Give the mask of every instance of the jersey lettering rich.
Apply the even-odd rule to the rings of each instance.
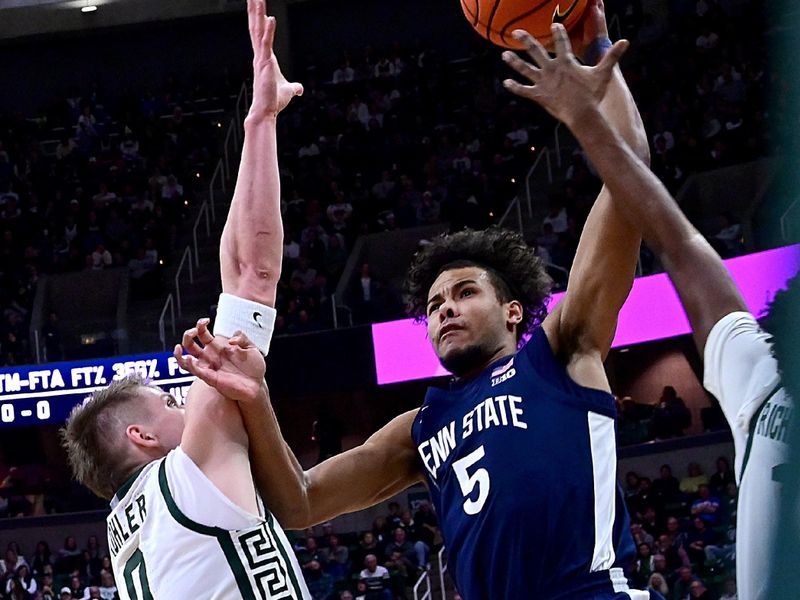
[[[412,432],[442,526],[451,573],[464,600],[489,598],[518,599],[578,599],[608,592],[612,594],[628,590],[622,567],[628,568],[634,552],[624,505],[616,480],[615,406],[611,394],[577,385],[554,355],[541,327],[517,355],[500,360],[471,381],[453,383],[449,390],[430,389],[414,423]]]
[[[735,449],[735,474],[739,486],[736,531],[736,572],[739,597],[755,600],[768,600],[768,573],[772,563],[772,554],[777,532],[782,486],[790,455],[787,437],[795,405],[782,386],[776,361],[771,352],[770,338],[751,314],[737,311],[725,316],[716,323],[709,334],[704,351],[704,385],[718,400],[731,428]]]

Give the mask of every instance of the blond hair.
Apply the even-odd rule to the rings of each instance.
[[[135,405],[133,401],[140,397],[141,388],[149,386],[139,376],[129,376],[95,392],[72,410],[61,433],[62,440],[74,478],[101,498],[110,499],[123,484],[137,465],[130,464],[119,438],[120,430],[127,426],[123,419]]]

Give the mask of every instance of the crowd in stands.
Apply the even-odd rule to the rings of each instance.
[[[673,386],[665,386],[659,399],[654,403],[638,402],[628,396],[616,399],[618,414],[617,424],[618,442],[622,446],[680,437],[684,436],[692,424],[692,414],[684,401]],[[721,431],[727,428],[727,423],[718,402],[712,399],[710,406],[701,409],[701,428],[703,432]]]
[[[317,536],[313,529],[306,530],[305,537],[296,544],[295,551],[313,600],[391,600],[407,598],[408,588],[413,586],[422,572],[430,568],[430,564],[442,545],[441,535],[435,513],[428,501],[421,501],[415,511],[403,510],[397,502],[388,503],[388,515],[376,519],[371,530],[356,534],[335,534],[330,523],[323,524],[321,534]]]
[[[0,563],[0,597],[4,600],[118,600],[119,596],[110,560],[97,536],[90,536],[85,547],[81,548],[74,537],[68,536],[62,548],[52,552],[47,542],[40,541],[27,557],[17,542],[10,542]]]
[[[632,571],[633,583],[641,589],[647,587],[659,592],[668,600],[700,599],[707,600],[732,600],[736,598],[735,577],[735,556],[737,489],[733,472],[727,459],[721,456],[716,463],[716,471],[709,477],[696,462],[689,463],[686,476],[679,480],[672,472],[670,465],[662,465],[658,477],[652,479],[636,472],[627,472],[624,487],[626,501],[631,517],[631,529],[637,549],[637,556]]]
[[[28,118],[17,112],[0,115],[0,367],[29,363],[28,332],[29,318],[37,283],[42,274],[128,266],[133,297],[147,297],[160,293],[159,272],[174,243],[178,228],[188,209],[198,177],[204,176],[219,139],[221,113],[201,113],[209,104],[206,91],[196,86],[183,93],[171,78],[159,95],[148,91],[140,97],[130,92],[107,97],[97,88],[56,98],[36,116]],[[57,315],[51,315],[43,333],[48,362],[63,359],[58,336]],[[222,101],[227,108],[231,101],[226,97]]]
[[[327,324],[330,312],[324,305],[357,235],[449,221],[452,229],[481,228],[498,220],[537,155],[537,148],[552,144],[553,123],[536,108],[505,93],[500,83],[508,74],[496,49],[483,42],[469,59],[448,62],[439,52],[396,45],[380,49],[369,47],[344,53],[337,65],[309,65],[304,78],[306,94],[289,108],[281,126],[287,266],[284,270],[278,331],[304,331]],[[673,192],[694,172],[722,167],[764,156],[770,144],[765,97],[773,82],[758,35],[741,38],[739,26],[748,21],[748,31],[759,31],[756,3],[703,0],[670,3],[669,25],[661,25],[635,0],[606,2],[609,15],[618,15],[622,35],[634,41],[623,67],[642,114],[651,144],[652,168]],[[551,265],[557,284],[564,285],[584,222],[600,185],[580,150],[565,159],[564,169],[549,192],[550,210],[535,241],[540,255]],[[346,302],[355,310],[357,322],[400,317],[403,309],[396,293],[365,263],[366,278],[357,276]],[[735,215],[721,214],[701,227],[725,258],[742,252],[742,228]]]
[[[331,325],[330,299],[358,235],[446,222],[455,230],[467,226],[480,229],[500,218],[541,148],[552,144],[553,124],[540,110],[507,94],[499,83],[509,74],[496,48],[476,39],[475,52],[459,61],[439,51],[393,43],[390,47],[353,50],[342,55],[336,64],[311,64],[298,77],[306,86],[305,96],[294,101],[279,123],[285,240],[285,264],[278,299],[277,333],[302,333]],[[171,76],[159,92],[108,97],[97,86],[60,97],[36,115],[0,114],[0,367],[29,361],[28,320],[38,278],[42,274],[128,265],[135,295],[147,296],[159,292],[159,266],[168,258],[195,187],[218,143],[218,122],[198,116],[198,106],[212,93],[195,84],[183,88]],[[742,22],[753,32],[760,15],[755,3],[739,0],[686,0],[670,3],[667,25],[642,12],[640,0],[619,0],[606,3],[610,17],[618,16],[621,34],[635,42],[623,65],[650,137],[653,169],[674,192],[690,174],[763,156],[769,146],[769,122],[780,122],[781,110],[766,112],[766,95],[781,85],[770,73],[759,35],[739,36]],[[578,149],[569,156],[548,193],[549,212],[533,242],[562,287],[584,222],[600,184]],[[344,303],[353,310],[355,322],[373,322],[403,315],[401,297],[383,275],[365,263],[358,265]],[[705,232],[725,257],[741,252],[742,228],[735,215],[724,214],[703,224]],[[53,323],[49,338],[48,360],[62,359]]]

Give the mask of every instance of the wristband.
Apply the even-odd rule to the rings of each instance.
[[[595,66],[614,44],[611,41],[608,37],[598,37],[589,44],[585,52],[583,63],[589,66]]]
[[[222,293],[218,299],[217,312],[213,330],[214,334],[230,338],[237,332],[241,332],[266,356],[269,349],[277,314],[275,308],[229,294]]]

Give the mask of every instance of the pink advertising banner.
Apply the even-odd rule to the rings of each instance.
[[[665,273],[637,279],[627,301],[620,312],[618,326],[613,346],[619,347],[683,335],[690,332],[689,324],[673,286]],[[425,324],[415,324],[412,319],[373,324],[372,329],[378,384],[382,385],[411,380],[429,378],[448,374],[440,364],[427,338]],[[775,294],[800,270],[800,244],[726,260],[725,264],[742,292],[749,310],[757,316],[763,315]],[[552,296],[550,310],[563,298],[563,293]]]

